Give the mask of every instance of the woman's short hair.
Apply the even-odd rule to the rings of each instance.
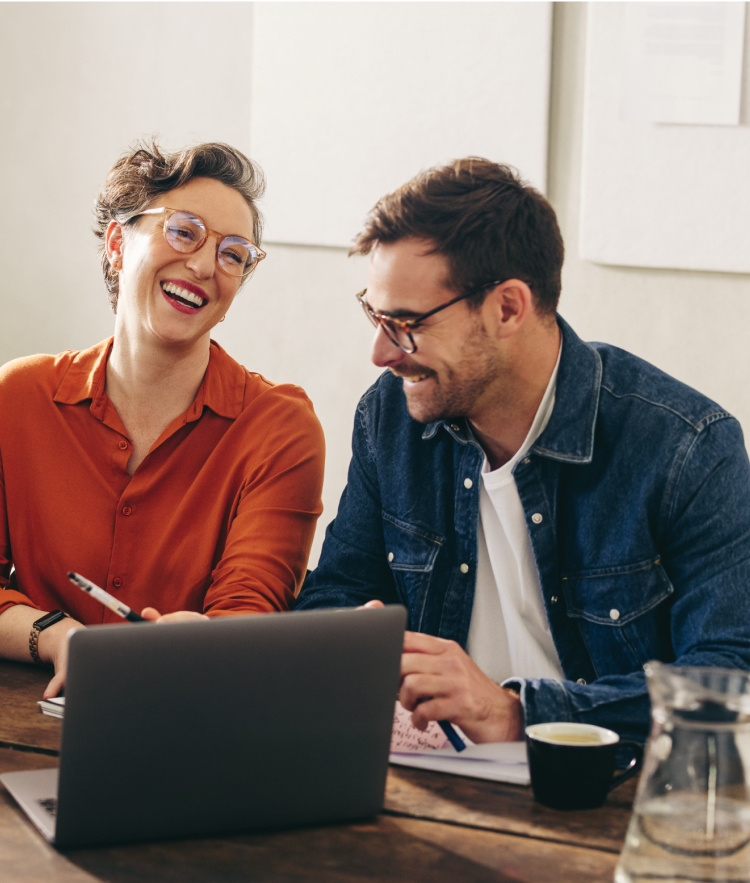
[[[246,201],[253,213],[253,242],[260,246],[263,221],[255,202],[264,194],[265,181],[262,169],[242,153],[229,145],[217,142],[202,143],[171,153],[163,153],[154,139],[139,143],[120,157],[108,174],[95,203],[95,223],[94,232],[98,239],[102,268],[112,308],[116,313],[119,290],[118,274],[112,272],[106,252],[106,230],[112,219],[125,224],[142,211],[159,195],[184,185],[194,178],[210,178],[225,184],[238,192]]]
[[[461,295],[492,281],[517,278],[527,283],[533,292],[538,311],[543,314],[555,314],[560,293],[564,246],[554,210],[544,196],[522,179],[514,168],[477,157],[468,157],[423,171],[394,192],[383,197],[368,214],[363,229],[355,239],[349,254],[368,254],[377,243],[391,243],[410,237],[431,240],[432,246],[428,253],[445,254],[450,267],[449,285]],[[475,303],[480,303],[486,291],[477,292]]]

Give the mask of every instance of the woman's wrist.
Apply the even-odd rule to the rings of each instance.
[[[67,635],[69,631],[82,625],[71,618],[67,616],[40,632],[37,641],[37,651],[42,663],[55,665],[60,653],[61,646],[67,641]]]

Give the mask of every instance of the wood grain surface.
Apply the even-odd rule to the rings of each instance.
[[[354,823],[222,837],[57,852],[39,835],[6,791],[0,786],[0,880],[12,883],[201,883],[232,883],[242,881],[354,883],[358,881],[428,881],[432,883],[605,883],[611,881],[631,810],[634,782],[629,782],[614,792],[601,810],[559,813],[536,804],[529,788],[399,767],[389,768],[384,811],[376,818]],[[0,661],[0,772],[56,766],[61,723],[40,713],[36,704],[50,675],[45,669]]]
[[[0,747],[18,746],[32,748],[40,752],[57,753],[59,749],[61,726],[61,721],[41,713],[37,703],[53,674],[52,668],[0,660]]]

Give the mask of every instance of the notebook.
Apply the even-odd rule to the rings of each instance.
[[[458,728],[458,734],[467,745],[460,753],[452,747],[437,722],[431,722],[424,731],[417,730],[411,722],[411,714],[396,701],[390,750],[390,763],[398,765],[438,771],[443,773],[524,785],[530,784],[525,741],[475,744]]]
[[[59,769],[5,773],[0,779],[42,834],[58,848],[224,834],[261,829],[318,824],[372,816],[382,809],[406,612],[400,605],[383,608],[310,611],[220,618],[207,622],[111,625],[82,630],[71,634]]]

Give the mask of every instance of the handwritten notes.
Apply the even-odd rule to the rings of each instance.
[[[400,703],[396,702],[394,713],[393,727],[390,752],[409,752],[443,748],[449,745],[447,738],[437,722],[431,722],[426,731],[421,731],[414,726],[411,721],[411,712],[407,711]]]
[[[397,702],[395,706],[390,754],[390,763],[451,774],[524,785],[530,782],[526,756],[525,742],[497,743],[474,745],[462,731],[458,731],[467,744],[467,748],[459,753],[450,744],[437,722],[432,722],[423,733],[411,724],[411,714]]]

